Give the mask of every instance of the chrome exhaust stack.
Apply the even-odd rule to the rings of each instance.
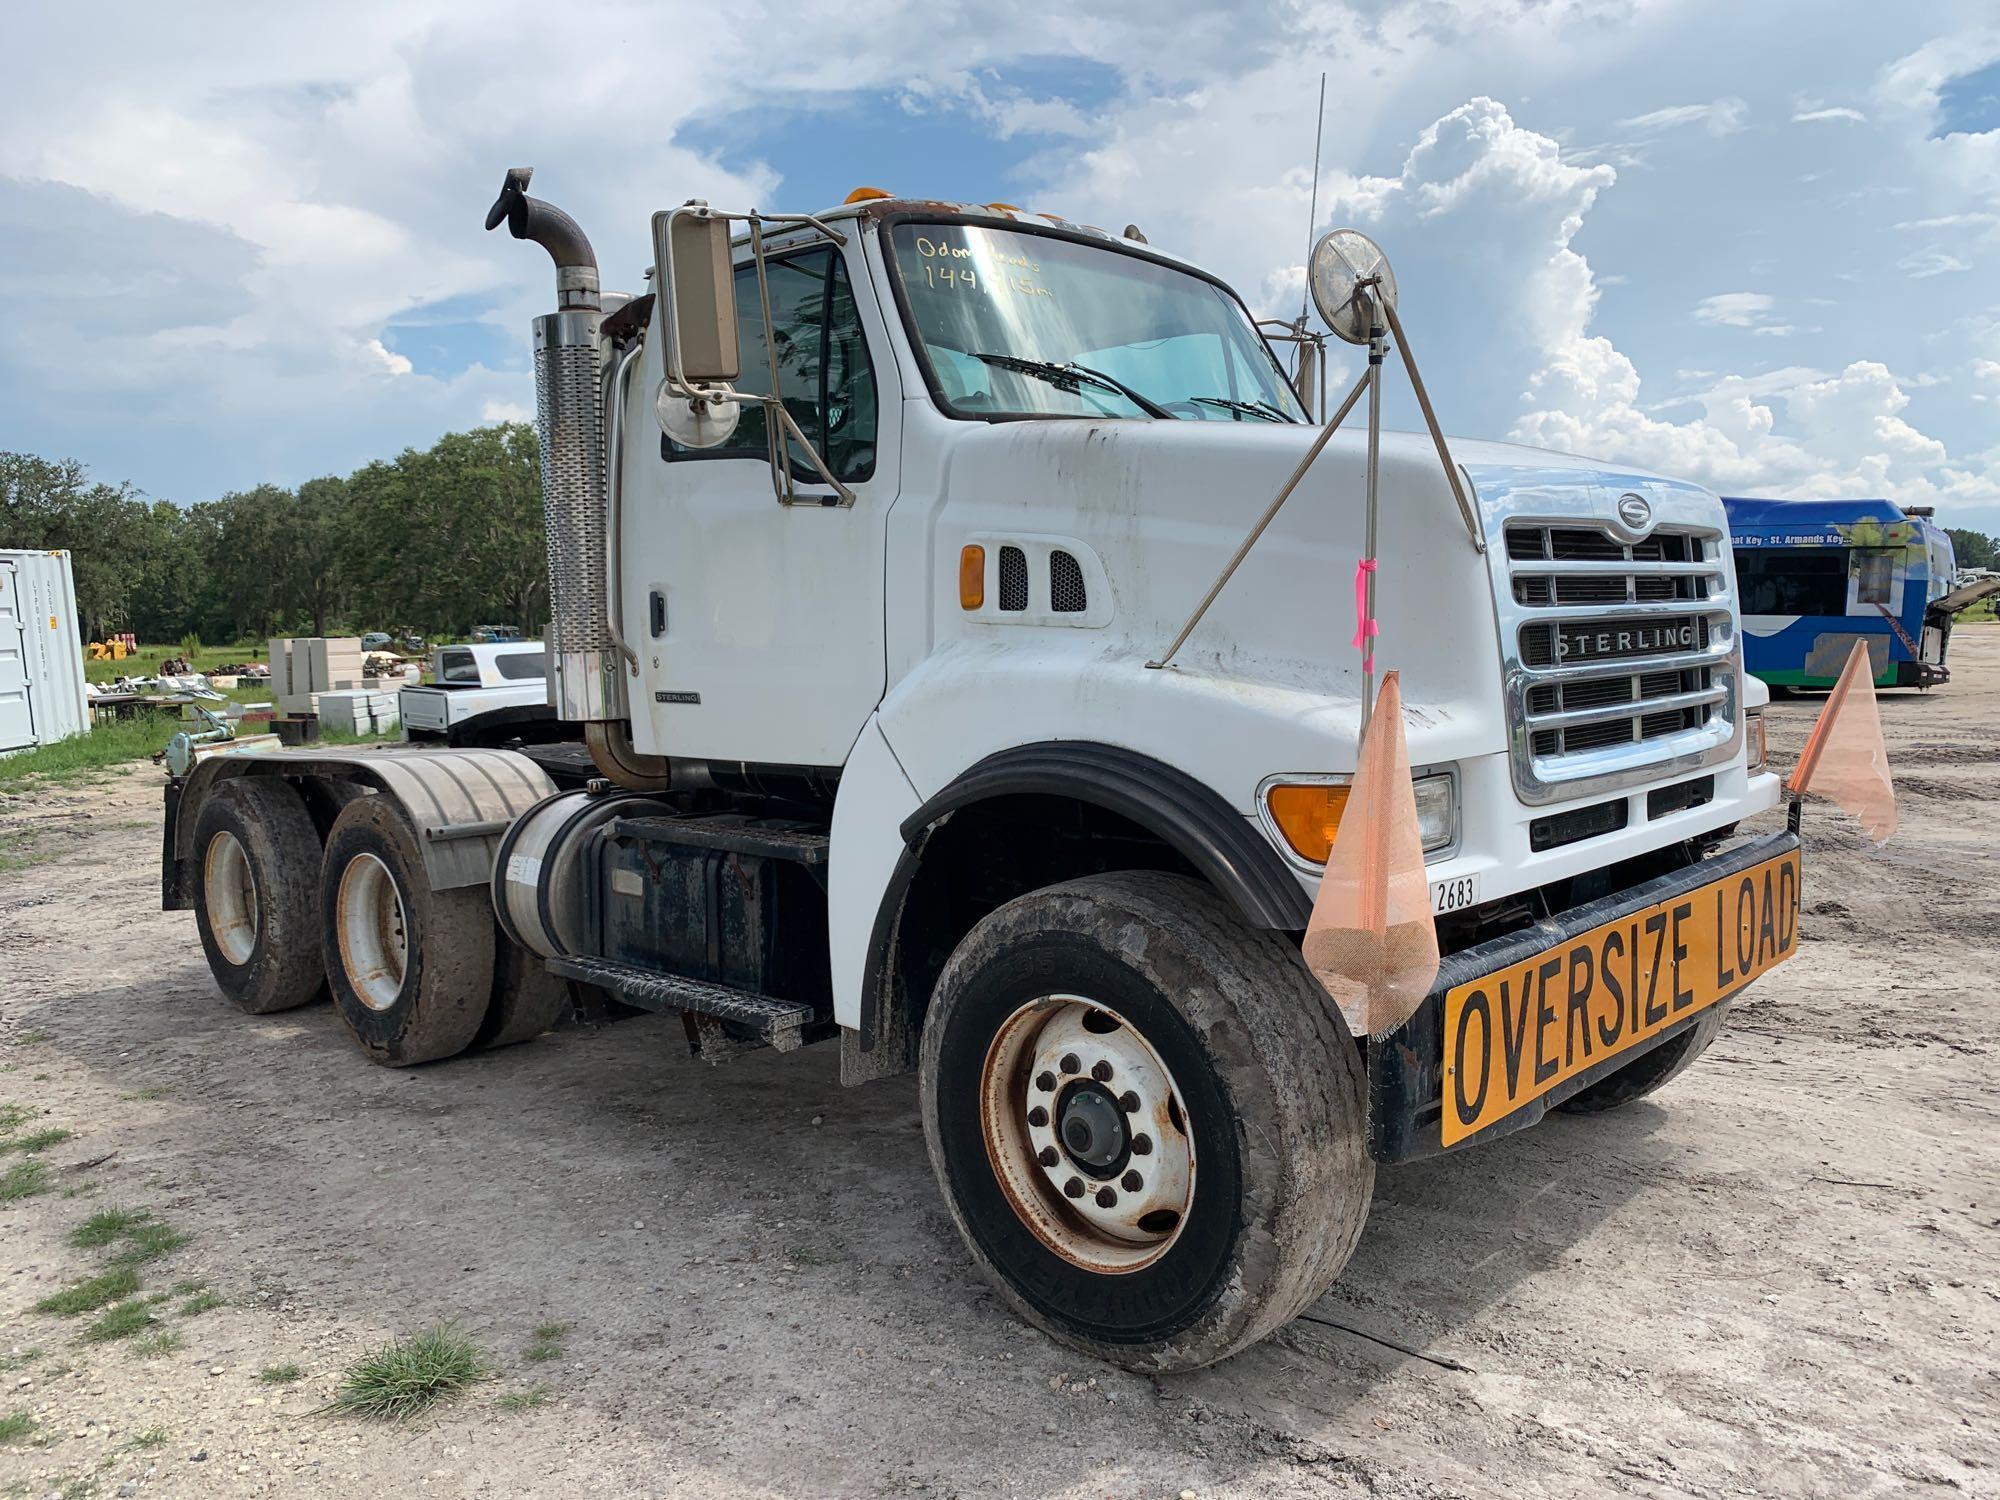
[[[588,723],[624,720],[628,716],[621,660],[609,622],[607,588],[607,463],[604,390],[605,366],[598,336],[603,313],[596,257],[584,232],[567,213],[526,193],[533,168],[510,169],[485,223],[489,232],[504,222],[513,238],[535,241],[547,251],[556,268],[558,310],[534,319],[534,354],[550,600],[551,704],[563,720]]]

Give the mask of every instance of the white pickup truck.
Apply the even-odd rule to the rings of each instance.
[[[454,745],[504,743],[515,736],[517,725],[551,720],[545,648],[540,641],[444,646],[433,651],[431,684],[400,689],[399,710],[405,741]]]
[[[1472,1150],[1562,1110],[1605,1111],[1650,1094],[1704,1052],[1743,987],[1796,950],[1801,871],[1795,830],[1738,831],[1781,799],[1763,756],[1762,687],[1743,676],[1736,574],[1721,501],[1705,488],[1612,463],[1503,445],[1390,436],[1380,444],[1379,659],[1397,672],[1443,970],[1413,1015],[1377,1036],[1354,1036],[1302,960],[1301,941],[1356,765],[1365,689],[1346,589],[1360,573],[1372,443],[1322,429],[1233,290],[1143,239],[997,205],[899,199],[868,188],[820,215],[725,215],[693,203],[654,216],[652,296],[604,294],[588,238],[514,171],[488,221],[550,251],[559,306],[534,323],[551,603],[549,701],[587,746],[591,784],[561,793],[533,756],[499,748],[217,754],[167,786],[165,905],[194,910],[219,988],[247,1012],[327,995],[368,1057],[398,1067],[531,1036],[561,1013],[564,986],[679,1016],[699,1056],[835,1045],[845,1084],[914,1071],[931,1162],[968,1251],[1020,1314],[1075,1348],[1149,1372],[1201,1366],[1276,1330],[1329,1288],[1361,1234],[1378,1168]],[[430,696],[456,702],[540,658],[475,647]],[[724,1107],[730,1130],[757,1131],[759,1091]],[[1580,1153],[1576,1173],[1606,1169],[1630,1133]],[[1297,491],[1249,551],[1245,533],[1288,484]]]

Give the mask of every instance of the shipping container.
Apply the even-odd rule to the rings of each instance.
[[[0,550],[0,755],[88,732],[92,718],[84,685],[83,655],[70,554],[65,551]]]

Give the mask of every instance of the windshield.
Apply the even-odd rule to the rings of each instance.
[[[928,357],[938,394],[951,414],[963,416],[1090,416],[1248,422],[1298,422],[1306,419],[1296,396],[1235,297],[1200,277],[1141,256],[1043,234],[981,226],[904,223],[892,230],[894,258],[915,335]]]

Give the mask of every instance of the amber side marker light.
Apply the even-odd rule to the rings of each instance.
[[[882,188],[870,186],[860,186],[850,191],[843,201],[846,206],[862,202],[890,199],[893,195]]]
[[[969,611],[981,609],[984,601],[985,551],[982,545],[972,544],[963,547],[961,552],[959,582],[959,596],[962,609]]]
[[[1292,850],[1303,859],[1319,865],[1327,862],[1351,790],[1347,784],[1279,784],[1268,789],[1266,802],[1272,820]]]

